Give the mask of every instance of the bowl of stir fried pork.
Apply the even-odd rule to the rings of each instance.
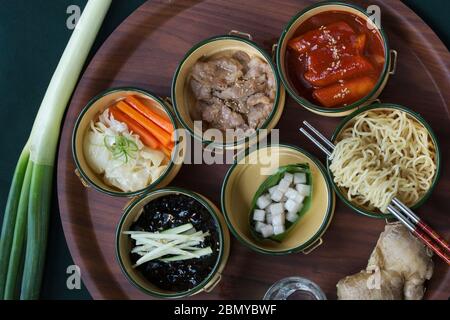
[[[283,110],[285,95],[271,58],[252,41],[232,35],[214,37],[203,41],[193,47],[185,56],[181,62],[174,76],[172,87],[172,99],[176,115],[183,126],[195,138],[216,148],[229,149],[236,149],[241,148],[267,135],[270,130],[277,124]]]

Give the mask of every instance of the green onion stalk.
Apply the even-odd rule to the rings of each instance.
[[[54,166],[62,119],[87,57],[94,41],[108,10],[112,0],[89,0],[76,26],[53,75],[38,112],[29,138],[19,158],[14,174],[6,206],[0,240],[0,299],[38,299],[42,281],[48,230]]]

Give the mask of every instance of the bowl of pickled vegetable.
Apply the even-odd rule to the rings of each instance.
[[[202,292],[209,292],[221,281],[221,274],[229,255],[229,236],[227,227],[223,217],[217,207],[205,197],[187,190],[176,188],[166,188],[146,193],[130,202],[126,207],[116,232],[116,253],[118,261],[124,274],[130,282],[142,291],[150,295],[161,298],[178,298],[190,296]]]
[[[347,115],[359,107],[372,103],[377,98],[384,88],[390,75],[394,74],[397,54],[395,50],[390,50],[386,34],[381,25],[377,24],[364,9],[354,5],[337,2],[322,2],[306,8],[294,16],[282,32],[277,45],[276,60],[279,75],[287,91],[300,105],[313,112],[321,115],[335,117]]]
[[[72,151],[77,173],[83,184],[108,195],[129,197],[140,194],[148,190],[166,186],[176,175],[181,167],[184,157],[184,139],[177,129],[177,124],[168,103],[150,92],[141,89],[130,87],[120,87],[106,90],[90,100],[78,116],[72,136]]]
[[[300,148],[290,145],[281,144],[263,147],[253,150],[249,149],[239,156],[227,173],[222,188],[221,199],[222,211],[233,235],[245,245],[258,252],[271,255],[279,255],[300,252],[308,253],[319,246],[322,242],[322,236],[325,232],[333,216],[335,200],[331,184],[321,163],[314,157]]]

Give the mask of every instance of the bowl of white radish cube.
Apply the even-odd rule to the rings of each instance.
[[[328,178],[324,167],[318,160],[305,151],[297,147],[289,145],[274,145],[245,152],[228,171],[223,184],[221,198],[222,209],[229,227],[235,237],[248,247],[261,253],[270,254],[287,254],[297,252],[303,252],[308,253],[322,243],[321,238],[330,223],[334,210],[335,199],[331,184]]]
[[[286,237],[300,219],[309,209],[312,197],[312,187],[313,183],[308,163],[300,163],[298,164],[292,164],[280,167],[262,183],[256,192],[252,202],[249,218],[252,234],[257,240],[268,239],[280,242]]]

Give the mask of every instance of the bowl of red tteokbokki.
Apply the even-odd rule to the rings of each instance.
[[[276,52],[276,62],[280,77],[287,91],[300,105],[313,112],[324,116],[337,117],[347,115],[359,107],[370,104],[377,99],[387,83],[389,76],[394,74],[397,56],[396,50],[390,50],[387,38],[382,27],[374,22],[362,8],[349,4],[334,2],[324,2],[309,7],[295,15],[287,25],[278,41]]]
[[[73,157],[76,165],[76,173],[85,186],[91,186],[101,192],[115,196],[134,196],[150,189],[167,185],[177,174],[181,166],[184,154],[183,145],[184,141],[177,131],[177,125],[170,106],[163,100],[149,92],[135,88],[115,88],[104,91],[89,101],[78,117],[73,131],[72,142]]]

